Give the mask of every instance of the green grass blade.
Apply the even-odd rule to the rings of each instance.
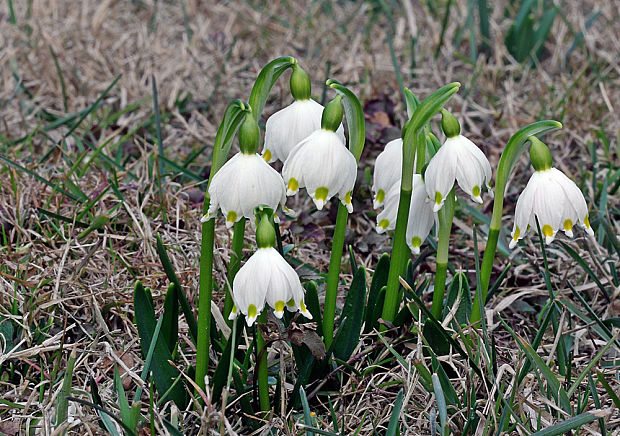
[[[307,426],[311,427],[313,426],[310,409],[305,391],[303,387],[299,387],[299,393],[301,401],[304,416],[304,420]],[[312,436],[315,434],[311,431],[306,429],[306,436]]]
[[[566,434],[578,428],[599,418],[605,414],[599,410],[594,412],[584,413],[571,418],[532,434],[531,436],[558,436]]]
[[[385,435],[388,436],[394,436],[398,434],[399,430],[399,425],[400,413],[402,408],[403,400],[403,389],[401,388],[394,403],[394,404],[388,425]]]
[[[68,402],[71,392],[73,373],[77,354],[75,347],[69,356],[66,367],[62,387],[57,401],[56,428],[61,427],[67,419],[68,413]],[[66,430],[61,433],[66,435]]]
[[[443,436],[447,430],[446,426],[447,420],[447,408],[444,393],[439,379],[437,374],[432,374],[432,383],[440,419],[440,434]]]

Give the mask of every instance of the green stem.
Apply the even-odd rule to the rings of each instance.
[[[480,308],[479,301],[481,297],[484,305],[490,283],[490,277],[495,256],[497,244],[499,239],[500,229],[496,228],[490,228],[482,263],[481,268],[481,292],[476,292],[473,302],[471,318],[472,323],[480,320]]]
[[[455,193],[453,188],[448,195],[442,208],[438,213],[439,218],[438,244],[436,262],[436,271],[433,296],[433,300],[431,312],[437,320],[441,320],[447,275],[447,270],[449,246],[452,222],[453,221],[455,205]]]
[[[227,279],[230,288],[226,287],[226,293],[223,316],[229,326],[233,323],[227,319],[233,307],[233,301],[231,291],[233,282],[237,272],[240,268],[242,256],[242,252],[244,241],[246,218],[242,218],[234,224],[234,230],[232,244],[232,251],[228,268]]]
[[[205,390],[205,377],[207,373],[209,362],[210,330],[211,324],[211,303],[213,287],[213,277],[212,273],[215,224],[215,219],[213,218],[202,224],[201,258],[200,265],[199,298],[198,317],[198,331],[195,382],[201,389]],[[205,210],[207,210],[209,201],[208,196],[205,196]]]
[[[334,321],[339,279],[346,227],[348,216],[348,211],[346,207],[339,203],[337,218],[333,238],[332,248],[327,280],[323,319],[323,324],[324,342],[327,350],[330,348],[333,339]]]
[[[265,310],[258,316],[257,323],[255,330],[256,343],[258,360],[256,366],[256,375],[258,383],[260,409],[263,411],[270,411],[270,405],[268,379],[268,368],[266,344],[258,324],[265,324],[267,321],[267,310]]]
[[[382,318],[386,321],[392,322],[396,314],[399,302],[399,294],[400,285],[399,278],[402,274],[406,266],[407,259],[410,258],[410,251],[406,242],[406,232],[412,193],[412,183],[415,160],[421,137],[419,134],[412,135],[407,130],[403,136],[403,153],[401,186],[395,231],[394,233],[392,254],[382,315]],[[423,163],[424,155],[422,152],[422,159],[420,159]],[[383,325],[381,329],[386,329]]]

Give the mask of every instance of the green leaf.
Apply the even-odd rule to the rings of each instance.
[[[470,290],[467,277],[464,273],[457,273],[453,278],[447,295],[444,317],[451,311],[459,295],[460,295],[459,305],[455,314],[455,318],[459,325],[467,325],[472,309],[472,303]]]
[[[599,418],[600,418],[606,414],[601,411],[593,411],[595,412],[584,413],[571,418],[537,432],[531,434],[531,436],[557,436],[566,434],[570,434],[571,430],[574,430]]]
[[[431,94],[418,105],[411,118],[405,126],[405,131],[410,131],[413,136],[417,135],[422,127],[427,123],[460,88],[460,82],[453,82],[440,88]]]
[[[407,88],[405,88],[404,91],[405,98],[406,102],[406,106],[408,117],[409,118],[411,117],[420,103],[419,99]]]
[[[397,435],[399,430],[398,425],[403,402],[403,389],[401,388],[394,403],[394,405],[385,435],[388,436],[392,436]]]
[[[369,333],[376,324],[381,312],[375,313],[375,307],[377,303],[377,298],[382,288],[387,285],[387,281],[389,272],[390,260],[390,256],[386,253],[382,255],[377,263],[372,279],[368,296],[368,301],[366,307],[366,311],[364,332]]]
[[[620,409],[620,399],[611,387],[605,378],[604,374],[598,370],[596,371],[597,375],[597,379],[603,386],[605,390],[609,396],[612,400],[617,409]]]
[[[161,329],[164,338],[171,354],[173,353],[178,341],[178,307],[177,286],[173,283],[171,283],[168,288],[165,299],[164,304],[163,321]]]
[[[190,334],[195,345],[197,338],[197,323],[191,308],[177,277],[164,245],[159,234],[156,237],[157,242],[156,249],[164,270],[168,279],[175,287],[174,293],[170,287],[164,305],[164,325],[162,326],[165,336],[169,331],[171,334],[168,342],[171,353],[178,339],[177,332],[178,330],[178,302],[181,306],[188,325]],[[177,297],[176,303],[175,300],[168,300],[168,295]],[[172,315],[175,319],[171,319]]]
[[[249,104],[252,109],[253,118],[258,121],[265,105],[270,92],[277,80],[284,71],[297,63],[297,60],[293,57],[280,57],[269,62],[260,72],[254,84],[249,100]]]
[[[354,93],[334,79],[328,79],[325,84],[345,97],[342,101],[349,133],[349,149],[359,163],[365,142],[365,119],[362,106],[357,97]]]
[[[74,347],[69,357],[66,366],[62,387],[57,399],[56,418],[56,423],[55,428],[57,429],[62,426],[67,419],[68,415],[68,402],[71,392],[73,374],[76,358],[76,350]],[[66,430],[60,434],[66,434]]]
[[[304,416],[304,420],[307,426],[313,426],[311,415],[311,413],[305,391],[301,386],[299,391],[303,412]],[[314,434],[312,431],[306,430],[306,436],[313,436]]]
[[[311,313],[312,317],[312,322],[317,322],[317,327],[316,331],[319,336],[323,336],[322,324],[322,318],[319,300],[318,297],[318,291],[316,283],[313,280],[308,282],[304,283],[305,293],[304,299],[307,309]]]
[[[437,374],[432,374],[432,378],[433,390],[435,394],[436,401],[440,419],[440,434],[444,435],[447,429],[446,425],[447,421],[447,408],[442,386]]]
[[[168,362],[173,359],[164,339],[158,336],[155,343],[152,359],[150,366],[157,390],[162,395],[169,390],[168,399],[173,400],[183,410],[187,404],[187,396],[182,383],[178,383],[173,387],[174,380],[179,376],[178,371]],[[156,325],[154,309],[144,288],[140,282],[137,282],[134,289],[134,300],[135,320],[138,330],[143,355],[146,356],[153,340]]]
[[[366,273],[364,267],[360,266],[355,274],[348,293],[343,310],[338,331],[332,345],[331,349],[335,357],[343,361],[347,361],[358,344],[364,317],[364,308],[366,293]]]

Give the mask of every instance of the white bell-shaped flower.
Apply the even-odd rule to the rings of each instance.
[[[484,185],[489,189],[489,195],[493,195],[489,184],[492,176],[492,172],[490,164],[483,152],[470,140],[459,134],[460,128],[457,120],[448,112],[444,110],[442,114],[442,126],[447,138],[444,143],[430,161],[425,174],[426,189],[428,195],[434,202],[434,210],[438,211],[444,204],[446,197],[453,187],[456,180],[463,191],[469,194],[474,202],[482,203],[481,192]]]
[[[209,208],[206,215],[200,220],[204,222],[216,216],[219,207],[226,218],[226,226],[230,227],[242,217],[248,218],[254,227],[254,209],[261,204],[275,210],[279,204],[284,211],[290,214],[290,210],[285,207],[286,193],[284,182],[279,173],[275,170],[257,154],[260,133],[258,125],[252,114],[248,113],[239,130],[238,138],[241,151],[224,164],[212,177],[208,190],[210,201]]]
[[[337,97],[329,103],[324,111],[322,119],[322,128],[314,132],[300,143],[292,150],[284,164],[282,172],[287,188],[286,195],[295,195],[301,187],[305,187],[308,193],[312,197],[317,209],[321,210],[326,202],[334,196],[338,196],[342,204],[346,206],[350,214],[353,210],[352,201],[352,194],[357,174],[357,162],[355,158],[335,131],[342,119],[341,96]]]
[[[290,311],[300,311],[306,318],[313,319],[304,302],[304,290],[295,271],[278,252],[274,247],[258,248],[258,249],[239,270],[234,278],[232,295],[235,306],[228,319],[234,319],[239,312],[245,315],[248,326],[252,325],[265,306],[265,302],[274,309],[275,317],[282,318],[285,307]]]
[[[261,218],[257,228],[256,238],[258,249],[238,271],[233,281],[232,296],[235,305],[228,319],[235,319],[239,312],[245,315],[247,324],[251,326],[262,311],[266,303],[273,308],[276,317],[282,318],[285,306],[289,311],[300,311],[306,318],[313,319],[304,302],[304,290],[295,271],[278,252],[275,248],[275,232],[266,213]]]
[[[403,145],[402,138],[397,138],[387,143],[383,151],[377,156],[374,167],[372,191],[373,193],[373,207],[377,210],[386,200],[386,196],[393,185],[401,179],[402,169],[402,161]]]
[[[321,128],[322,113],[324,109],[322,105],[311,99],[311,84],[308,74],[296,63],[290,76],[290,89],[295,101],[288,106],[275,113],[267,120],[266,125],[264,145],[262,154],[265,160],[269,162],[277,160],[284,162],[294,147],[313,132]],[[343,143],[345,141],[343,128],[341,122],[336,130]]]
[[[414,174],[413,179],[413,188],[407,224],[406,239],[409,246],[414,254],[419,254],[421,245],[426,239],[431,230],[436,219],[436,215],[433,211],[433,206],[427,197],[424,180],[419,174]],[[384,210],[377,215],[377,222],[376,231],[380,234],[386,231],[395,229],[400,195],[400,179],[389,190],[384,203]]]
[[[414,186],[412,194],[411,203],[408,219],[406,238],[407,243],[414,254],[419,254],[421,245],[427,238],[435,222],[437,221],[437,216],[433,209],[433,205],[428,199],[424,180],[418,175],[414,175]]]
[[[530,153],[533,164],[536,170],[528,182],[517,201],[513,229],[511,235],[510,248],[514,248],[519,240],[524,237],[529,228],[536,228],[536,217],[547,244],[551,243],[560,229],[569,237],[573,237],[572,229],[578,222],[590,236],[594,234],[589,222],[587,205],[584,197],[577,185],[558,169],[551,167],[551,156],[547,147],[535,137],[529,139],[533,144]]]
[[[324,107],[312,99],[296,100],[288,106],[273,114],[266,122],[264,145],[262,153],[264,159],[269,162],[273,162],[277,160],[284,162],[288,157],[292,149],[300,142],[307,137],[313,132],[321,128],[321,118]],[[343,125],[340,125],[336,132],[341,141],[345,141]]]
[[[284,182],[279,173],[275,170],[258,154],[245,154],[240,152],[223,165],[221,169],[214,175],[208,190],[210,198],[208,213],[202,218],[203,222],[215,217],[219,207],[226,218],[226,226],[230,227],[242,217],[248,218],[253,226],[254,222],[254,208],[260,205],[266,205],[275,210],[281,204],[284,211],[289,211],[284,206],[286,199],[286,190]]]

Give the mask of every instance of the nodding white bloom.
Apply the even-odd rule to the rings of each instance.
[[[301,187],[305,187],[308,193],[312,197],[317,209],[321,210],[326,202],[337,195],[343,205],[347,207],[350,214],[353,210],[352,201],[352,194],[357,174],[357,162],[355,158],[335,131],[342,119],[341,96],[338,96],[325,107],[322,119],[322,128],[314,132],[300,143],[292,150],[284,164],[282,172],[287,188],[286,195],[295,195]]]
[[[275,113],[267,120],[266,125],[264,146],[262,154],[266,161],[271,162],[278,160],[285,161],[294,147],[313,132],[321,128],[322,113],[324,109],[322,105],[311,99],[311,85],[309,77],[305,71],[295,64],[290,79],[290,89],[295,101],[290,105]],[[338,128],[334,129],[343,143],[345,140],[343,127],[340,123]]]
[[[373,207],[376,209],[382,205],[386,200],[386,196],[391,188],[396,182],[400,182],[402,171],[402,161],[403,145],[402,138],[397,138],[387,143],[383,151],[377,156],[374,167],[372,191],[373,193]]]
[[[416,255],[420,253],[420,246],[427,238],[432,228],[433,223],[437,221],[437,215],[434,213],[433,204],[428,200],[424,180],[416,174],[414,177],[414,187],[413,189],[406,233],[406,240],[412,252]],[[420,178],[416,182],[416,176]]]
[[[295,271],[278,252],[274,247],[267,247],[258,249],[239,270],[234,279],[232,295],[235,306],[228,319],[235,319],[239,311],[245,315],[248,326],[252,325],[265,306],[265,302],[274,309],[275,317],[282,318],[285,306],[289,311],[300,311],[306,318],[313,319],[304,302],[304,290]]]
[[[262,153],[264,159],[269,162],[273,162],[277,160],[284,162],[288,157],[292,149],[301,141],[307,137],[313,132],[321,128],[321,118],[324,106],[309,98],[304,100],[296,100],[290,105],[273,114],[266,122],[264,145]],[[336,132],[341,141],[345,141],[343,126],[341,124]]]
[[[223,165],[221,169],[214,175],[208,190],[210,201],[208,213],[200,220],[204,222],[216,216],[218,208],[221,208],[223,214],[226,218],[226,226],[229,228],[243,217],[248,218],[254,226],[254,208],[260,205],[266,205],[275,210],[281,204],[284,211],[289,211],[284,205],[286,200],[286,190],[282,176],[275,170],[258,154],[245,154],[240,152]]]
[[[226,218],[226,226],[230,227],[242,217],[248,218],[254,227],[254,209],[261,204],[275,210],[279,204],[286,213],[292,212],[285,207],[286,195],[286,190],[282,176],[257,154],[260,133],[258,125],[251,113],[247,113],[244,121],[239,130],[238,138],[241,151],[228,161],[213,175],[208,190],[210,201],[208,212],[200,221],[204,222],[216,216],[217,209],[221,208],[223,214]]]
[[[413,180],[413,189],[408,218],[406,236],[407,243],[414,254],[419,254],[421,245],[426,239],[429,234],[436,219],[436,215],[433,211],[433,204],[428,200],[424,181],[420,175],[414,173]],[[395,228],[400,195],[400,179],[389,190],[385,200],[385,207],[383,211],[377,215],[377,222],[376,231],[380,234]]]
[[[248,326],[252,325],[265,306],[265,302],[274,309],[275,317],[282,318],[285,306],[289,311],[300,311],[306,318],[313,319],[304,302],[304,290],[295,271],[278,252],[275,248],[275,231],[270,222],[268,214],[263,214],[257,226],[256,238],[258,249],[239,270],[233,281],[232,297],[234,302],[234,306],[228,319],[235,319],[239,312],[245,315]]]
[[[530,154],[532,158],[532,162],[536,170],[518,199],[515,211],[515,218],[509,247],[514,249],[519,239],[523,238],[530,227],[535,228],[537,217],[547,244],[551,243],[555,237],[558,230],[562,230],[569,237],[573,237],[573,226],[579,223],[590,236],[594,234],[589,222],[587,205],[584,197],[577,185],[558,169],[551,167],[551,157],[547,147],[536,138],[529,138],[533,144]]]
[[[434,201],[434,210],[438,211],[443,205],[446,197],[453,187],[455,179],[461,188],[470,195],[473,201],[482,203],[481,192],[482,187],[486,184],[490,195],[493,195],[489,184],[492,174],[490,163],[482,151],[471,141],[460,134],[460,127],[457,120],[448,112],[444,110],[442,114],[442,126],[447,138],[430,162],[425,173],[426,188],[428,196]]]

